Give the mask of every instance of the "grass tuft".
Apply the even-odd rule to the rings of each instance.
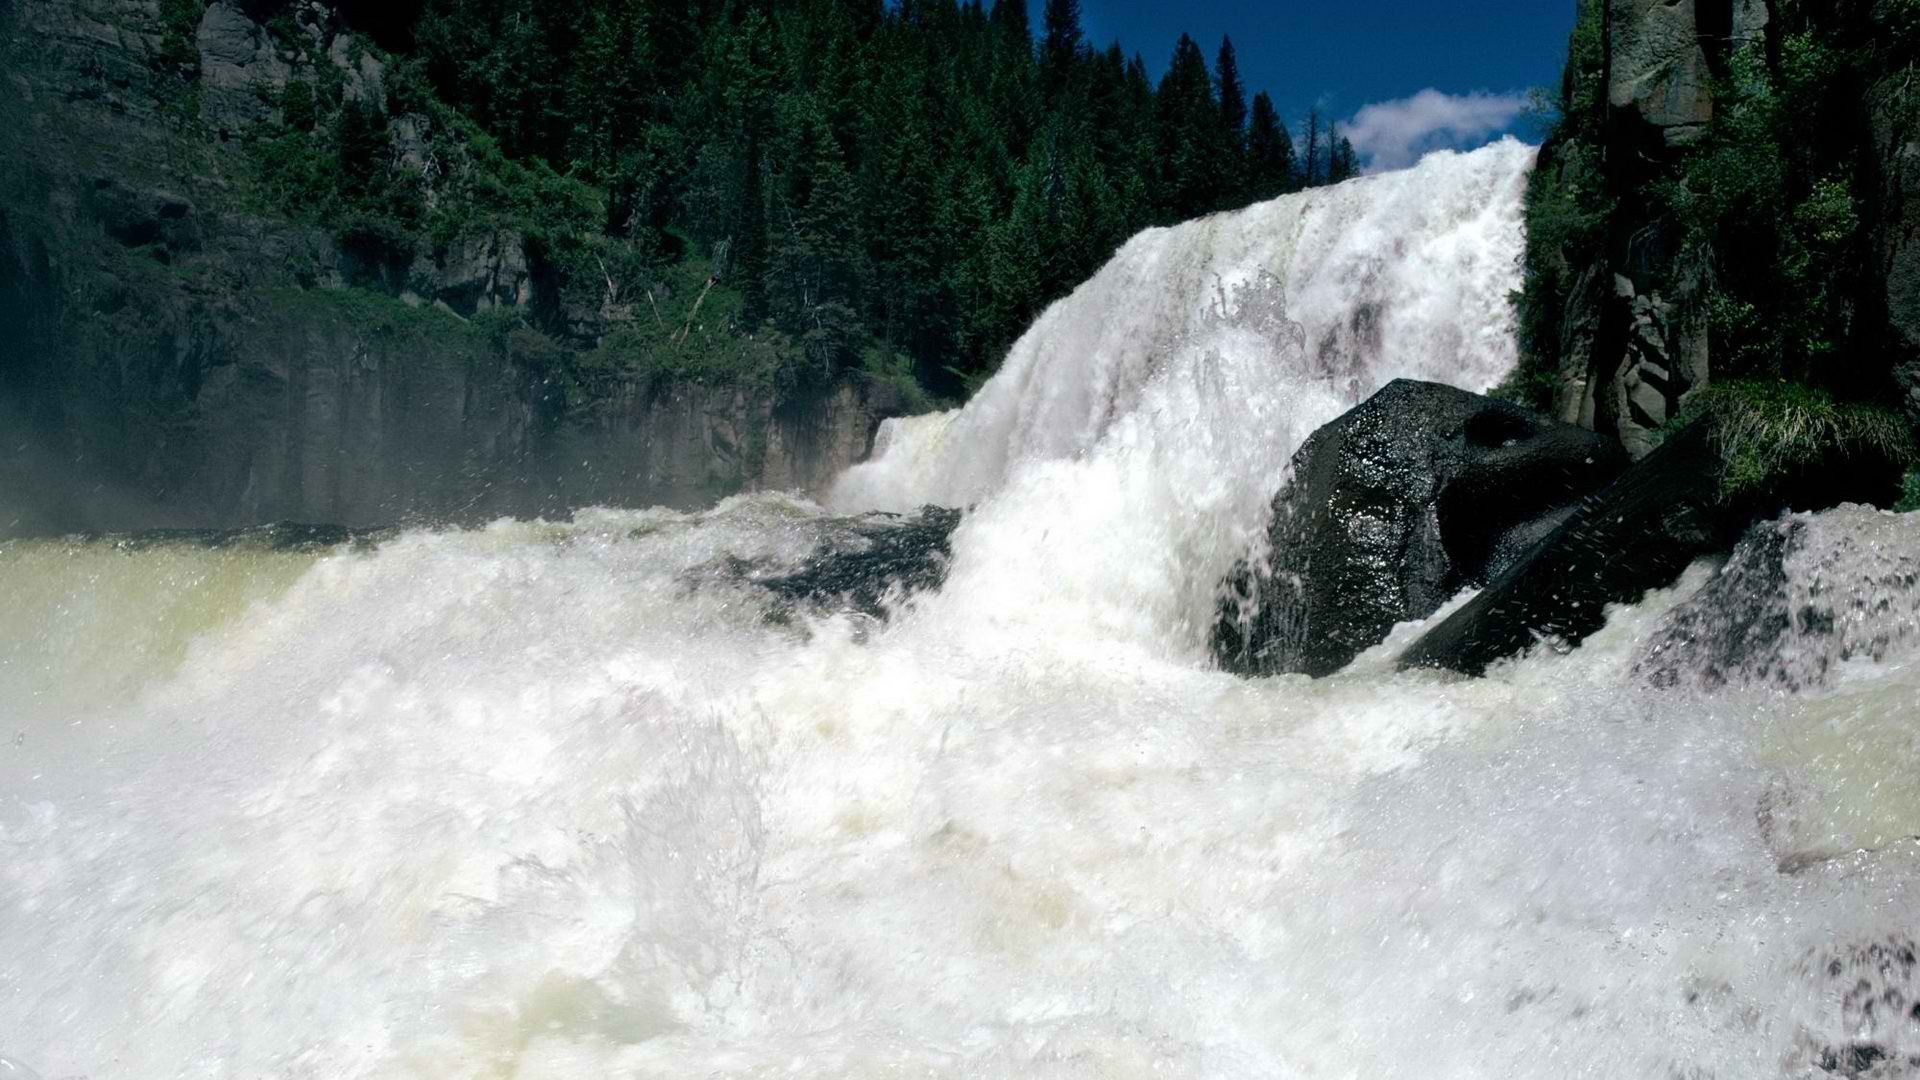
[[[1713,426],[1713,439],[1723,461],[1721,495],[1727,500],[1764,491],[1796,472],[1835,458],[1879,459],[1910,467],[1920,460],[1920,453],[1907,420],[1895,410],[1874,404],[1843,401],[1820,389],[1782,381],[1732,380],[1704,388],[1689,405],[1683,420],[1706,418]]]

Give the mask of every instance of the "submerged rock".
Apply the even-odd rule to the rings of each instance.
[[[1730,686],[1798,690],[1826,685],[1836,667],[1854,660],[1881,661],[1920,650],[1920,515],[1897,515],[1855,505],[1820,514],[1798,514],[1754,526],[1739,543],[1726,566],[1695,596],[1671,611],[1634,662],[1636,676],[1657,687],[1693,686],[1707,691]]]
[[[724,561],[723,576],[765,592],[773,600],[766,613],[770,621],[786,622],[801,608],[821,615],[847,611],[885,620],[889,607],[911,594],[940,588],[944,584],[951,555],[951,537],[963,514],[960,510],[927,505],[911,516],[876,512],[849,519],[828,533],[798,567],[784,567],[764,561],[730,558]]]
[[[1242,561],[1224,583],[1211,645],[1222,666],[1235,672],[1330,674],[1379,641],[1399,622],[1429,616],[1462,588],[1494,578],[1569,514],[1576,503],[1626,468],[1626,457],[1617,445],[1587,430],[1553,421],[1508,403],[1433,383],[1399,379],[1312,436],[1293,459],[1293,479],[1275,496],[1266,556]]]
[[[1810,952],[1802,962],[1800,976],[1821,990],[1816,999],[1823,1004],[1820,1029],[1800,1031],[1793,1064],[1807,1067],[1811,1075],[1883,1080],[1920,1076],[1920,953],[1911,937],[1896,933],[1874,940],[1840,943]]]

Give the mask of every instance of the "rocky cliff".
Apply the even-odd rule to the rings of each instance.
[[[1619,438],[1636,457],[1647,454],[1702,388],[1728,378],[1779,380],[1816,387],[1846,400],[1899,403],[1920,420],[1920,258],[1915,227],[1916,107],[1906,85],[1920,52],[1920,19],[1914,5],[1894,0],[1584,0],[1560,96],[1561,117],[1542,154],[1531,197],[1527,288],[1521,307],[1527,370],[1520,381],[1535,404]]]
[[[902,407],[897,389],[865,380],[792,387],[745,375],[678,376],[669,371],[610,370],[583,391],[575,358],[634,312],[612,295],[582,314],[557,294],[537,243],[498,222],[474,221],[428,251],[401,258],[351,229],[295,219],[262,195],[257,161],[243,149],[249,130],[299,104],[288,86],[325,85],[346,101],[368,101],[382,153],[420,156],[423,170],[445,169],[425,116],[388,115],[382,62],[322,5],[308,5],[275,36],[240,4],[136,0],[0,0],[0,217],[0,532],[169,526],[225,527],[288,519],[349,525],[563,513],[586,504],[691,506],[754,487],[813,489],[865,453],[880,418]],[[564,326],[556,340],[528,328]]]

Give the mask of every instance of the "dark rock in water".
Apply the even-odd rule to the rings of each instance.
[[[1897,515],[1860,507],[1848,507],[1818,515],[1799,514],[1755,525],[1739,543],[1727,564],[1698,594],[1669,613],[1636,660],[1635,675],[1656,687],[1693,686],[1702,689],[1766,686],[1795,691],[1825,685],[1834,666],[1851,660],[1881,661],[1920,649],[1920,515]]]
[[[801,607],[823,614],[849,610],[880,619],[886,618],[888,605],[909,594],[937,589],[944,583],[951,554],[951,537],[962,516],[961,510],[927,506],[912,515],[872,513],[853,520],[836,536],[822,541],[797,569],[780,569],[746,560],[729,560],[730,576],[770,593],[775,601],[767,616],[774,621],[785,621]]]
[[[1268,557],[1241,562],[1226,581],[1212,638],[1213,653],[1225,669],[1245,674],[1330,674],[1385,637],[1395,623],[1428,616],[1462,588],[1494,578],[1564,519],[1582,496],[1596,490],[1627,466],[1618,445],[1581,428],[1553,421],[1513,405],[1435,383],[1397,380],[1311,437],[1293,459],[1293,478],[1274,498]]]
[[[1886,499],[1893,474],[1871,462],[1847,460],[1814,462],[1764,495],[1727,499],[1721,489],[1723,464],[1707,424],[1695,424],[1675,434],[1596,497],[1581,504],[1562,525],[1472,601],[1422,637],[1400,658],[1400,667],[1437,667],[1479,676],[1495,661],[1512,656],[1543,640],[1575,645],[1604,624],[1606,604],[1636,601],[1649,589],[1670,585],[1695,558],[1728,551],[1752,522],[1775,514],[1784,506],[1819,509],[1850,501],[1869,502]]]
[[[1800,965],[1800,976],[1821,990],[1815,996],[1820,1012],[1799,1034],[1792,1064],[1818,1072],[1790,1072],[1794,1075],[1823,1075],[1868,1080],[1920,1077],[1920,1054],[1914,1054],[1915,1036],[1920,1034],[1920,951],[1908,935],[1895,933],[1876,940],[1835,945],[1809,952]]]

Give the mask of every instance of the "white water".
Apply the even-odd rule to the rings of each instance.
[[[1825,966],[1851,948],[1915,929],[1920,863],[1899,837],[1920,833],[1920,752],[1896,735],[1920,691],[1920,668],[1904,661],[1848,669],[1819,694],[1700,697],[1638,689],[1628,667],[1671,596],[1650,598],[1570,656],[1536,656],[1479,681],[1391,673],[1387,646],[1332,679],[1239,680],[1208,669],[1203,625],[1214,579],[1254,535],[1285,458],[1310,429],[1394,374],[1485,386],[1512,358],[1499,301],[1512,286],[1525,149],[1510,145],[1136,239],[1104,274],[1046,316],[965,413],[900,425],[886,453],[835,490],[838,507],[967,501],[949,584],[878,628],[835,617],[797,629],[768,626],[752,596],[699,571],[721,555],[797,559],[826,526],[819,507],[782,495],[742,496],[706,513],[591,512],[572,522],[405,534],[371,549],[314,555],[49,543],[0,546],[0,593],[18,599],[0,634],[0,1069],[94,1077],[1733,1077],[1806,1075],[1817,1049],[1858,1037],[1920,1052],[1920,1032],[1848,1014]],[[1869,817],[1884,849],[1781,873],[1781,833],[1762,824],[1784,793],[1830,837]],[[1378,347],[1318,346],[1372,297],[1382,301]]]

